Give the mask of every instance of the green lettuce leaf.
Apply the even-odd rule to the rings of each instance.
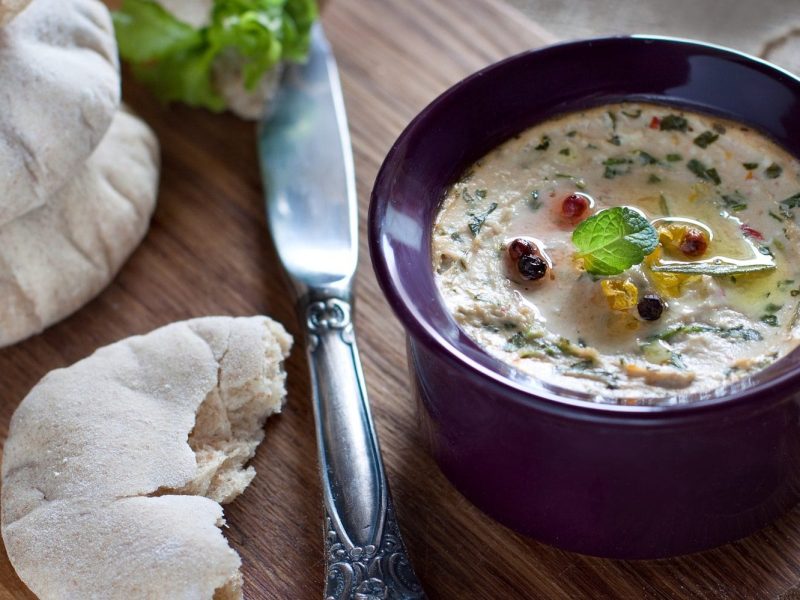
[[[121,9],[114,13],[114,22],[121,56],[131,64],[137,77],[151,87],[164,102],[178,101],[216,111],[225,110],[225,102],[214,86],[213,67],[222,54],[236,56],[242,72],[246,90],[253,90],[265,73],[282,61],[301,62],[308,56],[311,27],[318,15],[316,0],[215,0],[209,25],[196,29],[180,21],[153,0],[124,0]]]

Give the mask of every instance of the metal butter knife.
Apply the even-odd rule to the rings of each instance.
[[[319,23],[313,29],[310,57],[307,64],[289,67],[270,116],[262,122],[259,135],[260,158],[265,187],[267,215],[274,243],[297,297],[300,316],[306,331],[325,513],[326,600],[415,600],[425,598],[408,558],[395,518],[369,406],[353,330],[352,287],[358,256],[357,202],[352,152],[336,62]]]

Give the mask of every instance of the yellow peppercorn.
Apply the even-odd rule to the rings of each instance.
[[[660,261],[662,253],[662,248],[660,245],[656,250],[645,258],[644,263],[647,268],[645,272],[648,278],[661,296],[675,298],[679,297],[682,293],[683,286],[700,278],[699,276],[679,273],[656,272],[651,269],[653,265],[657,265]],[[659,228],[659,234],[661,234],[661,230],[666,228]]]

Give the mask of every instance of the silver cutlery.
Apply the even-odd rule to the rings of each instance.
[[[271,112],[262,122],[259,133],[259,150],[265,189],[267,217],[275,247],[289,277],[306,334],[325,513],[326,600],[417,600],[426,598],[410,562],[397,525],[372,418],[353,328],[353,284],[358,258],[358,220],[353,159],[342,94],[336,64],[320,24],[313,29],[311,53],[307,64],[288,67]]]

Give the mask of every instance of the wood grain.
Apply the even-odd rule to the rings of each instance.
[[[357,324],[367,380],[399,517],[416,566],[431,599],[579,599],[676,598],[751,599],[796,597],[800,578],[800,509],[746,540],[704,554],[656,562],[607,561],[563,552],[517,535],[485,517],[450,486],[420,445],[407,375],[403,333],[376,286],[362,238]],[[252,125],[226,115],[219,116],[182,107],[163,108],[126,76],[124,97],[154,127],[162,143],[163,175],[159,205],[149,235],[110,287],[80,312],[41,335],[0,352],[0,439],[5,439],[12,411],[32,386],[49,370],[71,364],[102,345],[177,320],[212,314],[268,314],[298,331],[273,249],[267,239]],[[455,81],[490,62],[549,40],[547,34],[505,5],[486,0],[333,0],[326,11],[325,24],[339,60],[354,142],[363,233],[370,188],[380,164],[394,139],[417,111]],[[323,583],[321,509],[307,371],[299,346],[288,362],[290,400],[283,414],[267,423],[267,436],[254,461],[258,476],[246,492],[226,509],[229,540],[243,556],[247,599],[319,599]],[[4,552],[0,552],[0,598],[32,598],[13,572]]]

